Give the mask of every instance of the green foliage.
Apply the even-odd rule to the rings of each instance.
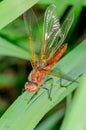
[[[38,0],[30,0],[32,1],[28,0],[27,1],[25,0],[14,0],[16,1],[9,0],[5,0],[7,1],[3,0],[0,4],[0,10],[1,8],[0,15],[0,29],[1,29],[8,24],[18,17],[28,9],[34,5]]]
[[[48,96],[45,90],[41,90],[37,96],[35,97],[30,101],[30,97],[31,98],[33,94],[29,94],[26,92],[21,95],[12,105],[2,117],[0,121],[0,129],[5,130],[6,129],[12,130],[15,126],[15,130],[23,130],[33,129],[43,116],[51,109],[57,104],[60,102],[75,89],[78,85],[76,82],[69,85],[68,86],[67,88],[63,87],[61,88],[58,80],[58,83],[56,78],[53,78],[54,82],[53,86],[54,86],[52,90],[51,97],[52,95],[52,100],[51,102],[48,98]],[[86,40],[76,48],[61,60],[62,62],[61,64],[59,61],[58,65],[59,67],[59,64],[62,65],[64,64],[63,69],[64,72],[65,70],[66,65],[67,67],[68,68],[67,72],[69,69],[71,73],[72,71],[72,75],[75,79],[76,78],[83,73],[83,71],[86,71],[86,67],[84,65],[86,62],[84,59],[84,58],[86,54],[85,48],[86,44]],[[69,64],[69,59],[73,56],[75,56],[73,60],[71,61],[76,64],[75,65],[71,64],[72,65],[68,66],[67,65]],[[79,55],[80,59],[79,57],[79,63],[76,62],[76,58],[77,60]],[[73,69],[76,68],[77,68],[77,70]],[[82,62],[82,66],[80,65]],[[78,53],[78,55],[75,54]],[[81,69],[82,71],[80,71]],[[82,53],[79,53],[80,52]],[[48,87],[48,84],[47,85]]]
[[[25,59],[29,59],[29,55],[27,51],[26,51],[20,47],[11,43],[6,40],[2,38],[0,38],[0,55],[5,56],[13,56],[19,58]]]
[[[44,122],[40,123],[40,125],[34,130],[50,130],[52,127],[52,130],[54,126],[63,116],[65,111],[63,110],[65,109],[63,109],[59,110],[58,112],[56,112],[47,118]]]
[[[74,130],[84,130],[86,127],[86,121],[85,123],[86,119],[86,111],[85,113],[86,109],[86,103],[84,99],[86,98],[86,74],[84,74],[84,77],[83,75],[82,80],[79,86],[79,88],[78,88],[76,93],[70,106],[67,112],[62,125],[60,130],[69,130],[71,127],[71,130],[73,129]]]
[[[53,88],[51,92],[52,101],[49,100],[47,94],[45,90],[40,90],[37,96],[36,96],[31,100],[30,100],[33,95],[34,94],[25,92],[19,97],[16,100],[8,109],[3,115],[0,120],[0,130],[33,130],[45,114],[64,99],[64,98],[72,93],[75,88],[79,87],[76,93],[72,102],[69,107],[68,106],[67,112],[61,127],[60,129],[63,130],[79,130],[79,128],[83,128],[81,130],[85,129],[86,128],[85,123],[86,118],[85,113],[86,106],[85,99],[85,95],[86,77],[85,75],[81,83],[81,81],[83,73],[86,71],[86,40],[83,40],[78,46],[73,48],[69,53],[61,59],[59,63],[53,68],[53,71],[57,72],[57,69],[61,69],[61,70],[64,74],[68,75],[74,79],[78,79],[76,80],[80,83],[72,82],[73,83],[63,80],[62,79],[62,84],[68,86],[66,87],[61,87],[60,80],[52,76],[53,80],[53,85],[51,80],[50,82],[45,84],[49,89],[52,85],[54,87]],[[27,39],[25,37],[21,36],[19,38],[19,32],[21,31],[15,31],[14,26],[10,26],[9,22],[11,22],[17,18],[36,3],[39,2],[38,3],[39,7],[41,8],[43,3],[44,6],[52,3],[52,1],[46,1],[41,0],[38,2],[38,0],[14,0],[16,1],[8,0],[4,0],[0,1],[0,29],[2,29],[0,33],[1,34],[0,39],[0,54],[1,58],[4,56],[9,56],[13,59],[14,57],[26,60],[30,59],[30,53],[28,52],[27,45],[24,44],[27,43]],[[82,5],[86,5],[86,1],[85,0],[81,1],[75,0],[74,2],[73,0],[67,1],[67,0],[64,2],[63,0],[59,1],[55,0],[54,3],[58,8],[58,13],[60,17],[64,15],[64,11],[71,5],[75,6],[71,9],[74,11],[75,17],[73,25],[69,34],[69,41],[74,43],[75,41],[78,42],[77,36],[76,38],[73,33],[75,29],[79,19],[82,9]],[[53,129],[54,125],[60,120],[64,113],[63,109],[52,115],[46,120],[42,123],[35,129],[40,129],[40,130],[44,129],[48,130]],[[0,84],[9,84],[9,81],[12,85],[15,81],[18,82],[18,80],[22,80],[19,76],[19,75],[15,77],[6,77],[6,75],[0,74]],[[21,21],[19,21],[21,28],[23,27]],[[40,34],[37,34],[38,37],[40,37]],[[35,47],[38,49],[38,46]],[[73,39],[71,37],[72,35]],[[4,81],[7,80],[7,82]],[[1,105],[0,108],[1,110]],[[70,112],[71,109],[71,114]]]

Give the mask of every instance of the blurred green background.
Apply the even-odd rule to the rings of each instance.
[[[74,14],[74,21],[69,33],[65,41],[66,42],[68,43],[68,48],[66,52],[66,54],[67,54],[73,50],[85,40],[84,45],[85,43],[85,50],[86,48],[86,0],[81,0],[83,1],[77,0],[69,0],[71,1],[65,0],[66,1],[60,0],[61,1],[56,0],[52,1],[48,0],[43,0],[37,1],[39,0],[34,0],[30,1],[30,0],[25,1],[21,0],[16,1],[6,0],[1,0],[0,3],[0,118],[4,113],[17,98],[18,96],[22,95],[23,90],[25,82],[27,81],[28,74],[29,74],[32,68],[30,62],[30,56],[28,44],[28,39],[26,29],[24,23],[23,16],[22,14],[31,7],[34,11],[37,17],[37,20],[39,27],[41,33],[38,32],[37,27],[37,26],[31,28],[33,29],[36,37],[39,41],[40,36],[41,38],[42,36],[43,16],[46,9],[49,5],[53,3],[56,5],[57,9],[58,16],[61,22],[62,23],[70,10],[73,10]],[[43,123],[39,127],[37,130],[58,130],[61,125],[64,114],[65,106],[65,99],[62,101],[56,106],[41,120],[48,123],[42,127]],[[83,74],[86,70],[86,62],[83,63],[85,63],[84,67],[85,69],[81,68],[80,72],[76,78]],[[75,59],[78,65],[78,58],[79,60],[78,53],[79,53],[79,54],[83,52],[82,48],[78,50],[80,51],[78,52],[76,50],[77,59]],[[37,46],[35,43],[35,47],[37,54],[39,54],[40,48],[39,42]],[[83,58],[83,61],[86,61],[86,52]],[[82,66],[83,62],[80,62],[80,66]],[[46,125],[50,123],[50,127]],[[60,111],[57,113],[58,109]],[[77,69],[77,73],[79,72]],[[71,72],[70,75],[71,77]],[[58,116],[59,118],[56,117]],[[3,130],[5,129],[0,129]]]

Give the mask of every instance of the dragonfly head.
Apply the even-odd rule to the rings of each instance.
[[[25,90],[28,92],[37,92],[38,90],[38,85],[36,83],[30,82],[26,82],[24,88],[25,86]]]

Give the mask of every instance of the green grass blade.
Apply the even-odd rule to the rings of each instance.
[[[58,112],[56,112],[49,117],[41,123],[40,124],[35,130],[51,130],[63,116],[64,114],[64,109],[59,110]]]
[[[8,0],[2,0],[4,1],[0,2],[0,29],[1,29],[8,24],[18,17],[31,7],[36,3],[39,1],[37,0],[14,0],[16,1]]]
[[[69,0],[71,1],[65,0],[65,2],[62,0],[59,1],[55,0],[54,1],[54,3],[58,3],[58,9],[59,7],[60,6],[64,4],[71,5],[75,5],[73,4],[79,3],[85,6],[86,6],[86,0]],[[47,0],[41,0],[37,3],[44,4],[48,4],[53,2],[50,0],[45,1]]]
[[[52,100],[51,102],[48,98],[47,92],[43,90],[40,90],[38,94],[34,99],[29,102],[29,101],[33,94],[32,93],[28,93],[26,92],[21,95],[12,105],[1,118],[0,121],[0,129],[3,130],[14,130],[15,127],[15,130],[32,130],[38,123],[46,113],[50,110],[57,104],[61,101],[79,85],[76,83],[72,83],[69,87],[65,88],[64,87],[60,87],[59,80],[58,82],[57,78],[53,78],[54,81],[53,84],[54,87],[53,87],[51,95],[52,96]],[[80,45],[73,50],[66,56],[62,59],[54,69],[55,70],[57,70],[57,66],[62,69],[63,72],[70,73],[70,75],[74,78],[76,78],[84,72],[86,71],[86,48],[86,40],[84,40]],[[48,86],[49,86],[49,84],[45,84]]]
[[[30,59],[29,52],[23,49],[18,46],[13,44],[2,38],[0,38],[0,55],[3,56],[11,56],[23,59],[28,59],[29,60]]]
[[[75,94],[73,101],[70,107],[69,108],[69,109],[66,115],[61,128],[60,130],[85,130],[86,128],[86,100],[85,102],[86,96],[86,73],[83,77],[83,79],[79,86],[79,88],[78,88],[76,93]]]

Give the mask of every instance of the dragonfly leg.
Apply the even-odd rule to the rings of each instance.
[[[64,87],[67,88],[67,85],[63,85],[62,82],[63,79],[60,78],[60,87]]]
[[[50,94],[51,96],[51,92],[53,87],[53,78],[50,78],[44,81],[46,82],[43,83],[46,83],[51,80],[52,80],[50,90]]]
[[[52,101],[51,94],[48,88],[44,87],[39,87],[46,90],[48,94],[48,99],[49,97],[50,101]]]
[[[45,83],[49,81],[54,79],[52,78],[50,78],[46,80],[45,80],[44,84]]]
[[[38,89],[37,89],[30,99],[28,103],[38,94]]]
[[[38,94],[34,93],[30,99],[28,103]]]

